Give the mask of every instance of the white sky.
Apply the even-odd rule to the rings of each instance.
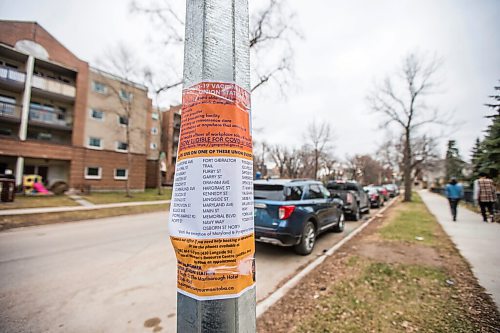
[[[304,39],[295,43],[296,63],[295,70],[297,81],[286,100],[273,91],[260,91],[253,96],[254,127],[261,129],[255,136],[257,140],[298,146],[303,143],[303,135],[309,121],[314,117],[317,121],[330,123],[335,133],[335,155],[340,158],[357,153],[373,153],[385,137],[384,131],[378,128],[381,116],[371,114],[364,98],[375,83],[396,70],[403,56],[414,50],[438,55],[445,61],[440,74],[442,83],[439,94],[428,100],[444,111],[453,112],[455,121],[463,124],[458,128],[445,129],[452,136],[444,138],[441,145],[443,153],[447,138],[457,139],[462,156],[468,159],[476,137],[482,136],[489,122],[484,116],[491,113],[483,104],[489,101],[487,96],[493,94],[493,86],[500,83],[500,19],[500,0],[424,0],[346,1],[318,0],[308,1],[287,1],[297,13]],[[127,0],[43,0],[0,0],[0,19],[36,21],[80,58],[93,63],[119,41],[123,41],[147,60],[151,52],[150,41],[151,27],[145,19],[129,13]]]

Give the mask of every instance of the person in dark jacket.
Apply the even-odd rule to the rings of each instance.
[[[494,205],[497,200],[496,193],[496,188],[494,183],[492,179],[487,178],[487,174],[482,171],[479,175],[480,177],[477,181],[477,198],[475,198],[479,203],[480,208],[483,219],[483,222],[488,222],[487,217],[486,210],[488,210],[490,215],[491,223],[495,223],[495,218]]]
[[[446,186],[445,189],[446,195],[449,201],[452,215],[453,221],[456,221],[457,217],[457,209],[459,201],[462,199],[464,194],[462,185],[458,183],[456,178],[452,177],[450,181]]]

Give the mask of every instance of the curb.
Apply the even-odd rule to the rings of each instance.
[[[378,216],[375,215],[366,221],[360,226],[340,241],[333,246],[326,252],[317,258],[309,264],[302,270],[282,286],[265,299],[258,304],[256,308],[256,316],[258,318],[283,297],[287,294],[287,292],[297,285],[304,277],[317,267],[330,256],[332,255],[346,243],[360,232]],[[383,213],[397,201],[396,198],[376,213],[378,214]]]

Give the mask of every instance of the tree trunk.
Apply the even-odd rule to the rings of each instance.
[[[315,149],[315,162],[314,175],[314,179],[317,180],[318,166],[318,162],[319,156],[318,158],[319,153],[318,155],[318,151],[319,150]]]
[[[405,193],[404,194],[404,202],[412,202],[412,183],[411,174],[412,170],[411,163],[411,155],[410,134],[408,129],[405,134],[404,153],[403,158],[404,168],[403,172]]]
[[[130,182],[131,170],[132,160],[131,162],[132,157],[130,151],[130,146],[129,148],[128,146],[129,150],[127,153],[127,170],[126,189],[126,197],[128,197],[128,198],[132,197],[130,193]]]
[[[157,191],[158,195],[162,195],[163,194],[162,187],[162,182],[161,157],[160,159],[161,155],[160,153],[158,157],[157,168]]]

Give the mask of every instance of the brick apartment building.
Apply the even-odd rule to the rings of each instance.
[[[94,190],[112,190],[125,188],[125,180],[129,180],[131,190],[144,190],[146,181],[146,165],[148,160],[158,159],[159,126],[157,113],[153,112],[151,99],[147,97],[147,88],[91,67],[68,50],[36,22],[0,21],[0,173],[4,173],[7,168],[14,171],[17,185],[21,184],[23,174],[40,174],[48,187],[58,181],[63,181],[73,188],[90,188]]]

